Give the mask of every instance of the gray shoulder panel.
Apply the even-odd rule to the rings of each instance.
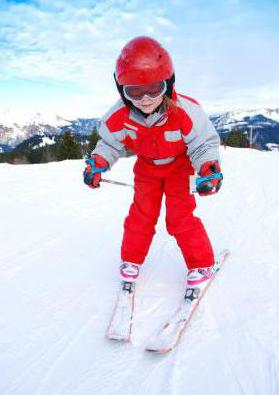
[[[124,106],[124,104],[120,99],[103,117],[99,128],[98,133],[101,138],[97,143],[94,149],[91,154],[96,154],[100,155],[105,158],[111,167],[116,163],[119,158],[126,156],[126,150],[124,145],[114,137],[114,134],[110,132],[105,122],[113,113]]]
[[[219,136],[210,120],[200,105],[178,95],[178,106],[184,109],[187,114],[191,119],[193,123],[191,131],[185,136],[183,138],[187,146],[187,152],[195,168],[199,172],[201,166],[204,162],[214,160],[220,160],[219,152],[220,140]]]

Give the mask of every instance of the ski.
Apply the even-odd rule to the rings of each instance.
[[[225,261],[230,254],[229,250],[223,250],[215,260],[215,264],[214,265],[215,271],[214,275],[201,286],[197,287],[188,287],[186,290],[185,296],[179,307],[171,317],[151,339],[144,349],[147,351],[165,354],[173,350],[179,343],[184,332],[191,320],[200,302]]]
[[[118,296],[112,316],[106,335],[109,339],[121,341],[128,342],[130,341],[134,308],[135,292],[135,282],[122,281]]]

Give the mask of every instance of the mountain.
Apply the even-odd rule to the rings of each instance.
[[[0,144],[0,153],[3,153],[12,151],[12,148],[8,145],[4,144]]]
[[[0,395],[7,395],[217,395],[279,395],[279,304],[278,295],[279,273],[278,259],[279,253],[278,233],[279,213],[278,197],[279,157],[277,153],[229,148],[220,150],[225,180],[219,194],[208,197],[197,197],[198,208],[196,214],[202,218],[216,251],[226,248],[231,249],[231,256],[199,305],[197,313],[185,333],[177,350],[166,356],[145,353],[144,348],[150,338],[173,312],[184,296],[187,272],[185,263],[174,238],[167,234],[165,223],[166,208],[164,203],[149,253],[142,267],[137,287],[131,343],[124,344],[107,340],[105,336],[119,287],[119,268],[123,221],[129,210],[133,194],[132,188],[103,183],[97,191],[84,186],[82,179],[84,160],[69,160],[29,166],[13,166],[5,163],[0,164],[1,252],[0,279],[1,336],[0,349]],[[134,157],[120,160],[104,177],[129,183],[133,182]]]
[[[29,122],[22,124],[9,122],[1,123],[1,113],[0,115],[0,152],[8,152],[14,150],[31,150],[43,145],[56,143],[57,137],[68,131],[72,131],[79,141],[84,141],[94,128],[99,126],[101,120],[97,118],[80,118],[73,120],[67,120],[57,116],[50,120],[45,120],[41,114],[37,114],[31,118]],[[253,147],[264,150],[278,149],[279,143],[279,108],[275,109],[261,108],[263,109],[240,110],[211,114],[210,118],[221,137],[225,139],[229,132],[234,129],[239,129],[244,130],[248,134],[252,128],[253,134]]]
[[[256,109],[243,111],[241,110],[212,114],[210,118],[218,132],[224,139],[232,129],[241,129],[248,133],[252,130],[253,142],[253,147],[260,149],[267,150],[279,144],[279,108],[275,109],[268,109],[265,108],[261,109]]]
[[[56,143],[59,135],[55,134],[44,134],[38,135],[36,134],[20,143],[12,150],[15,152],[28,152],[35,149],[43,147],[47,145],[52,145]]]
[[[40,113],[35,116],[29,120],[31,121],[21,124],[9,122],[5,123],[0,121],[0,152],[8,152],[13,150],[20,145],[25,142],[28,149],[34,149],[38,146],[41,146],[49,143],[52,144],[55,140],[55,136],[59,136],[67,131],[72,131],[75,135],[86,136],[90,134],[94,128],[99,126],[100,120],[97,118],[90,118],[88,119],[80,118],[73,120],[67,120],[57,116],[51,121],[44,120]]]
[[[12,151],[15,152],[29,152],[36,149],[43,147],[47,145],[53,145],[57,143],[58,143],[61,138],[62,132],[58,133],[60,134],[56,133],[52,134],[53,133],[43,134],[37,135],[37,134],[29,138],[28,138],[17,145]],[[94,129],[90,129],[88,133],[89,134],[81,133],[74,133],[75,135],[75,140],[82,144],[83,145],[88,143],[88,136],[92,131]],[[68,129],[64,129],[63,132],[65,132],[73,129],[69,128]]]

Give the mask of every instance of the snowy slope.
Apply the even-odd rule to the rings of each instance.
[[[279,245],[278,241],[279,203],[278,189],[279,153],[228,149],[222,153],[225,182],[219,195],[198,199],[199,208],[196,213],[202,217],[216,250],[226,247],[231,249],[232,255],[200,306],[199,311],[177,350],[167,356],[151,355],[143,351],[146,340],[170,314],[184,294],[186,271],[182,256],[174,240],[166,233],[163,207],[152,247],[142,271],[136,302],[136,314],[132,345],[109,342],[104,336],[115,300],[118,283],[118,266],[123,222],[134,193],[131,188],[105,184],[98,190],[91,190],[82,184],[81,175],[83,168],[83,161],[15,166],[0,163],[0,238],[1,242],[0,289],[0,395],[142,395],[146,394],[157,395],[279,395]],[[132,183],[133,157],[118,162],[107,177]]]

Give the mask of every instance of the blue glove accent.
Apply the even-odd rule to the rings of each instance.
[[[96,168],[94,159],[90,158],[89,158],[85,161],[87,165],[91,165],[92,169],[90,173],[85,171],[84,172],[83,174],[84,178],[84,183],[88,185],[92,183],[93,178],[94,174],[99,173],[100,173],[104,172],[108,170],[108,167],[102,168]]]
[[[91,174],[93,175],[97,173],[104,172],[108,170],[108,167],[102,168],[96,168],[95,163],[95,162],[92,158],[88,158],[86,161],[86,162],[87,165],[91,165],[92,167],[92,169]]]
[[[212,179],[218,178],[222,180],[223,178],[223,174],[221,173],[214,173],[214,174],[204,177],[200,177],[196,178],[196,189],[198,189],[201,183],[209,181]]]

